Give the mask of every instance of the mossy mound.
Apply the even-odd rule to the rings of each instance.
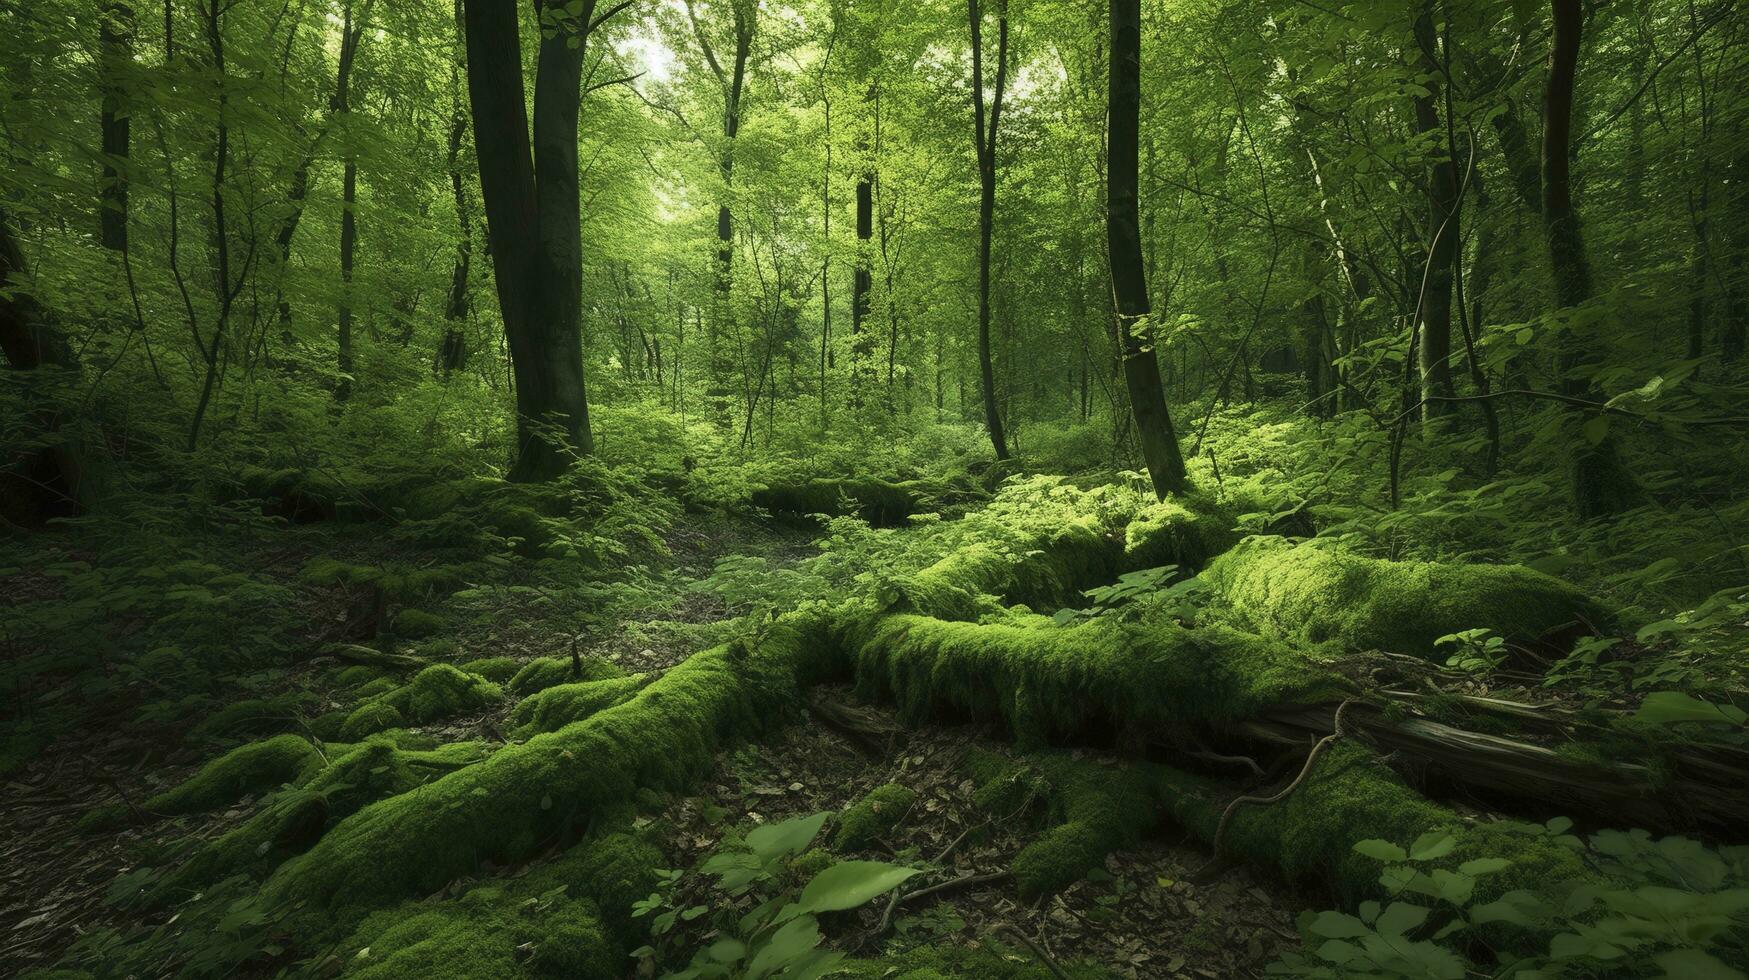
[[[329,745],[330,761],[296,789],[273,797],[244,823],[200,847],[171,875],[151,890],[150,903],[172,900],[232,873],[251,870],[263,871],[310,846],[332,825],[374,801],[410,792],[445,774],[480,761],[489,755],[492,747],[480,742],[454,743],[430,750],[404,750],[385,738],[376,738],[359,745]]]
[[[1059,891],[1102,865],[1106,855],[1133,843],[1158,822],[1159,769],[1147,763],[1109,765],[1059,752],[1040,752],[1015,763],[990,753],[973,753],[965,766],[978,782],[973,799],[993,819],[1039,819],[1044,830],[1013,859],[1012,870],[1020,895],[1027,900]]]
[[[991,608],[988,595],[1037,609],[1054,608],[1075,602],[1083,589],[1116,578],[1121,557],[1116,544],[1092,518],[1069,522],[1055,531],[1034,537],[1022,537],[1010,543],[971,543],[899,583],[901,598],[898,608],[949,619],[974,619]]]
[[[127,825],[132,817],[131,812],[125,804],[106,804],[89,809],[82,814],[76,824],[77,833],[88,836],[109,833]]]
[[[840,815],[833,843],[834,848],[840,851],[862,850],[891,832],[905,817],[916,803],[917,795],[912,789],[890,783],[876,788]]]
[[[848,634],[860,692],[869,697],[889,696],[899,704],[901,717],[914,723],[941,713],[1002,720],[1024,745],[1037,746],[1071,737],[1141,727],[1243,720],[1266,707],[1286,703],[1314,703],[1338,698],[1350,689],[1347,682],[1282,644],[1219,626],[1191,629],[1168,623],[1136,625],[1103,618],[1078,626],[1060,626],[1043,616],[1015,613],[999,624],[960,623],[909,615],[885,615]]]
[[[1126,568],[1137,569],[1174,565],[1186,570],[1200,569],[1218,555],[1228,550],[1237,540],[1231,516],[1214,504],[1198,497],[1168,499],[1148,506],[1135,515],[1124,528],[1123,558]]]
[[[473,660],[461,664],[460,669],[468,673],[475,674],[500,684],[507,683],[522,668],[522,662],[512,657],[492,657]]]
[[[322,754],[308,741],[299,735],[285,734],[241,746],[208,763],[192,777],[175,788],[149,798],[143,806],[148,812],[168,816],[210,811],[235,802],[241,798],[300,781],[322,765]]]
[[[856,478],[825,478],[773,485],[754,490],[750,496],[751,503],[773,513],[796,516],[857,514],[873,526],[895,526],[904,524],[911,515],[938,509],[940,501],[951,493],[951,488],[933,481],[919,480],[892,482],[870,477]]]
[[[369,915],[342,948],[354,952],[346,975],[368,979],[438,976],[484,980],[519,977],[555,977],[606,980],[626,974],[630,903],[648,890],[661,855],[647,843],[622,833],[582,844],[519,877],[482,883],[452,901],[411,903]]]
[[[628,700],[653,679],[651,675],[641,674],[616,678],[559,685],[542,690],[521,701],[513,711],[511,721],[519,737],[525,738],[539,733],[555,731],[569,724],[586,719],[600,711]]]
[[[449,628],[448,620],[439,615],[422,610],[409,608],[402,610],[396,614],[392,622],[391,630],[395,635],[406,638],[417,639],[432,636]]]
[[[589,655],[580,657],[574,662],[570,658],[544,657],[528,661],[512,676],[507,686],[511,693],[519,697],[526,697],[556,685],[621,677],[625,675],[624,670],[601,657]]]
[[[1339,643],[1346,650],[1378,649],[1433,658],[1441,655],[1434,642],[1440,637],[1475,628],[1489,628],[1513,643],[1530,644],[1566,631],[1608,625],[1612,618],[1606,609],[1561,580],[1522,566],[1389,561],[1367,558],[1309,542],[1294,545],[1280,538],[1249,538],[1213,562],[1203,576],[1230,603],[1241,620],[1263,633],[1304,644]]]
[[[437,664],[425,668],[408,683],[390,691],[373,696],[353,711],[342,728],[341,737],[350,741],[381,731],[410,724],[424,724],[483,709],[502,697],[502,688],[495,683],[447,664]]]
[[[568,827],[596,823],[624,813],[640,787],[671,791],[685,788],[713,763],[716,751],[731,740],[760,733],[779,721],[796,699],[798,687],[818,671],[823,632],[809,619],[797,617],[775,623],[757,644],[733,644],[702,652],[673,668],[628,701],[558,730],[500,750],[483,762],[443,776],[418,793],[402,794],[371,804],[330,829],[310,851],[281,865],[263,888],[269,902],[302,902],[313,915],[376,907],[411,895],[431,892],[488,860],[502,864],[523,860]]]

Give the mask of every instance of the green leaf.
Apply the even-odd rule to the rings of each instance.
[[[919,872],[913,869],[876,861],[844,861],[827,868],[815,876],[803,890],[799,904],[809,912],[837,911],[857,907],[895,888]]]
[[[711,960],[718,963],[729,964],[738,962],[745,957],[747,950],[746,944],[740,940],[732,937],[722,937],[707,948],[707,954]]]
[[[756,980],[796,963],[816,947],[822,938],[816,918],[810,915],[803,915],[793,919],[778,929],[764,945],[755,953],[747,968],[746,977],[750,980]]]
[[[1508,859],[1493,857],[1475,859],[1461,863],[1458,869],[1463,875],[1476,876],[1497,872],[1511,866],[1512,862]]]
[[[1421,926],[1426,920],[1430,911],[1423,907],[1402,902],[1393,902],[1380,914],[1376,927],[1378,932],[1389,939],[1399,938],[1408,932]]]
[[[1732,705],[1715,705],[1682,692],[1664,691],[1648,695],[1634,716],[1634,720],[1649,724],[1673,724],[1691,722],[1742,725],[1749,715]]]
[[[1407,852],[1400,846],[1381,839],[1370,839],[1360,841],[1353,845],[1353,850],[1357,853],[1383,861],[1402,861],[1408,858]]]
[[[1745,973],[1726,964],[1700,949],[1684,948],[1661,953],[1654,957],[1654,961],[1664,972],[1663,976],[1672,980],[1745,980]]]
[[[810,843],[830,816],[830,812],[822,812],[813,815],[760,826],[748,833],[746,840],[748,847],[763,860],[798,854]]]
[[[1359,938],[1371,934],[1371,930],[1358,918],[1335,910],[1326,910],[1317,913],[1307,927],[1312,934],[1329,939]]]
[[[1420,836],[1409,848],[1408,859],[1414,861],[1426,861],[1445,856],[1455,848],[1457,841],[1455,835],[1448,831],[1431,831]]]
[[[1610,417],[1606,414],[1600,414],[1586,421],[1581,430],[1582,435],[1587,442],[1592,445],[1598,445],[1607,437],[1610,424]]]

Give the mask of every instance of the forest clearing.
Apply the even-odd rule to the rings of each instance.
[[[178,977],[997,980],[1140,978],[1749,978],[1749,88],[1749,14],[1734,0],[180,0],[0,0],[0,354],[0,975],[46,980]]]

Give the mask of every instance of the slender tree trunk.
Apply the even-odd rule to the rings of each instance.
[[[341,298],[338,311],[338,348],[337,367],[340,377],[335,392],[336,400],[347,401],[352,389],[353,356],[352,337],[353,310],[352,305],[352,287],[357,234],[356,215],[357,164],[350,131],[351,118],[349,77],[343,75],[335,96],[335,117],[342,127],[347,143],[343,168],[342,203],[340,242]],[[349,0],[343,7],[343,37],[353,37],[352,4]]]
[[[853,277],[851,347],[853,404],[861,398],[861,374],[865,371],[870,346],[866,332],[866,321],[871,308],[872,262],[871,242],[874,230],[873,205],[873,188],[875,177],[868,138],[859,136],[858,147],[863,166],[855,188],[855,229],[857,248]],[[864,103],[873,107],[874,112],[879,113],[877,86],[872,82],[865,93]]]
[[[1424,0],[1413,24],[1425,94],[1417,94],[1413,100],[1416,119],[1422,138],[1430,141],[1429,151],[1433,154],[1428,166],[1425,190],[1428,202],[1427,260],[1418,303],[1419,361],[1423,419],[1432,419],[1450,413],[1454,391],[1451,372],[1452,304],[1455,268],[1460,237],[1457,217],[1458,181],[1437,108],[1441,85],[1432,0]]]
[[[1749,148],[1740,147],[1731,165],[1731,179],[1727,205],[1730,218],[1725,235],[1728,247],[1727,274],[1725,286],[1725,320],[1721,327],[1721,355],[1726,364],[1742,358],[1749,329]]]
[[[456,252],[445,310],[446,327],[438,358],[439,369],[445,377],[465,366],[467,355],[465,327],[470,308],[469,287],[472,252],[471,221],[467,199],[465,177],[461,161],[461,154],[467,126],[467,106],[460,91],[459,77],[452,81],[455,100],[447,146],[448,170],[458,228]],[[458,36],[463,32],[462,0],[455,0],[454,9]],[[458,45],[456,72],[465,62],[465,51]]]
[[[516,386],[518,449],[511,479],[544,482],[567,469],[572,455],[593,451],[581,359],[581,253],[577,147],[584,43],[596,5],[586,0],[580,15],[541,41],[536,74],[532,152],[525,105],[517,10],[513,0],[465,0],[469,92],[491,254]]]
[[[1140,80],[1140,0],[1110,0],[1111,59],[1109,89],[1107,238],[1110,257],[1112,292],[1119,333],[1122,339],[1124,372],[1142,451],[1157,496],[1161,499],[1186,487],[1185,467],[1165,398],[1149,321],[1150,307],[1139,224],[1138,179]]]
[[[975,112],[975,133],[980,182],[978,267],[979,273],[978,354],[985,420],[997,459],[1007,459],[1009,454],[995,384],[990,337],[991,254],[996,190],[996,154],[1007,67],[1008,28],[1006,0],[997,0],[998,38],[998,64],[995,75],[993,96],[986,121],[982,51],[982,12],[979,0],[968,0],[973,75],[972,96]]]
[[[128,245],[128,198],[129,178],[127,171],[130,149],[130,128],[126,100],[126,78],[132,63],[135,20],[132,8],[124,3],[110,2],[100,15],[101,86],[101,141],[103,168],[100,190],[100,241],[106,249],[125,252]]]

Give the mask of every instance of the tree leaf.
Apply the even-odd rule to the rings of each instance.
[[[827,868],[816,875],[803,890],[799,904],[806,910],[812,912],[836,911],[857,907],[891,890],[919,872],[914,869],[877,861],[844,861]]]

